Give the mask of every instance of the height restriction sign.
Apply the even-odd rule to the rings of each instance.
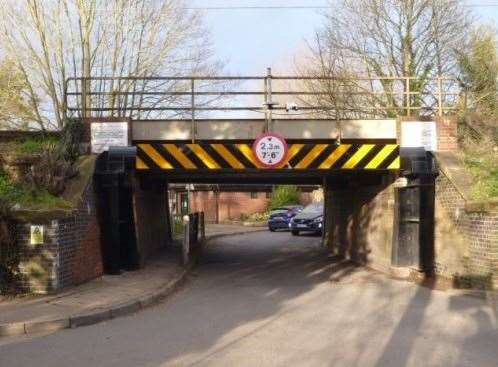
[[[265,168],[277,168],[283,166],[287,157],[287,144],[284,138],[277,134],[271,133],[267,133],[259,136],[255,141],[252,147],[253,152],[260,165]]]

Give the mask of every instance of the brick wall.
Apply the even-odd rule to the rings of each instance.
[[[93,185],[90,183],[85,190],[77,208],[63,218],[51,219],[49,214],[41,221],[19,223],[17,227],[17,242],[21,252],[20,268],[24,279],[22,287],[27,290],[34,293],[49,293],[96,278],[103,274],[102,257],[101,253],[99,229],[97,223],[93,190]],[[30,225],[43,225],[44,231],[44,245],[30,245]]]
[[[436,182],[436,188],[435,269],[436,273],[452,282],[455,287],[486,289],[498,289],[498,204],[490,205],[479,205],[468,203],[442,171]]]
[[[222,192],[216,193],[212,191],[197,191],[191,193],[191,203],[192,211],[205,211],[205,221],[213,223],[216,219],[220,222],[235,220],[240,220],[242,216],[266,211],[268,206],[269,200],[266,196],[266,192],[256,192],[252,195],[251,192]],[[216,210],[218,206],[218,215],[216,215]]]
[[[461,219],[461,227],[466,238],[470,245],[469,250],[469,259],[467,267],[468,272],[459,276],[456,280],[458,286],[465,287],[474,287],[478,286],[485,289],[498,289],[498,206],[493,209],[486,209],[486,210],[466,208],[464,214]]]
[[[268,208],[270,200],[266,192],[234,192],[224,191],[217,193],[213,191],[195,191],[191,193],[191,208],[193,212],[200,211],[204,211],[206,223],[215,223],[218,217],[219,222],[239,220],[245,216],[257,213],[265,212]],[[300,204],[306,205],[312,202],[311,193],[305,192],[300,192]],[[218,206],[218,216],[216,212]]]
[[[458,121],[456,116],[440,116],[436,118],[438,141],[438,151],[458,151],[458,134],[457,136]]]

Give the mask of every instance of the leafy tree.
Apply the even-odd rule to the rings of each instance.
[[[283,185],[281,186],[277,186],[273,191],[271,200],[270,204],[270,208],[275,208],[280,207],[286,205],[299,204],[299,191],[297,186],[291,185]]]

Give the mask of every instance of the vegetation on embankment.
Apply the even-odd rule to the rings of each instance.
[[[81,139],[83,128],[81,123],[77,121],[68,121],[59,135],[49,134],[41,134],[37,136],[20,137],[0,144],[0,199],[7,205],[14,209],[32,209],[36,210],[57,208],[62,209],[70,207],[70,204],[61,197],[66,187],[66,182],[78,174],[74,164],[79,154],[79,143]]]
[[[473,176],[474,180],[470,193],[473,200],[483,200],[498,197],[498,59],[496,30],[492,28],[481,26],[471,35],[470,43],[465,53],[460,54],[459,61],[461,80],[466,92],[466,96],[461,107],[461,116],[459,130],[459,141],[463,154],[463,160],[468,172]]]
[[[55,136],[43,136],[45,137],[38,136],[40,137],[35,137],[21,140],[11,143],[14,152],[20,155],[37,155],[42,153],[46,149],[50,146],[56,145],[60,143],[60,138]]]
[[[498,151],[490,144],[472,144],[463,147],[464,157],[464,163],[468,171],[474,177],[474,183],[470,191],[472,200],[484,200],[498,197]]]
[[[34,189],[25,184],[12,182],[5,172],[0,171],[0,198],[14,208],[33,209],[37,210],[41,209],[64,208],[68,208],[70,205],[63,199],[51,194],[46,189]]]
[[[20,289],[19,285],[22,281],[22,273],[20,269],[20,250],[16,241],[16,227],[19,222],[31,222],[38,223],[52,220],[59,215],[67,215],[67,211],[75,207],[93,171],[93,159],[78,159],[79,149],[83,128],[82,124],[77,121],[68,121],[66,126],[59,134],[49,133],[42,133],[38,134],[17,132],[13,134],[3,134],[0,143],[0,295],[17,295]],[[80,172],[79,178],[72,179]],[[11,135],[16,136],[11,140]]]

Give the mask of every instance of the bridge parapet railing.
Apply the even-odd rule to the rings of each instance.
[[[441,76],[422,78],[408,76],[358,77],[343,78],[327,76],[276,76],[269,71],[266,76],[197,76],[175,77],[108,77],[68,78],[64,87],[64,103],[68,117],[123,117],[141,121],[182,119],[191,120],[194,126],[196,120],[203,119],[251,118],[260,117],[267,119],[323,118],[332,119],[388,118],[417,115],[442,115],[453,112],[463,98],[464,91],[456,78]]]

